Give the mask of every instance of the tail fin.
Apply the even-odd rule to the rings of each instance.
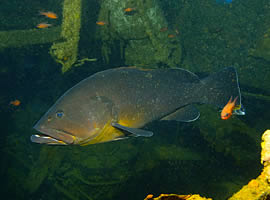
[[[237,97],[238,95],[238,98],[235,105],[241,107],[241,95],[238,80],[238,76],[235,68],[233,67],[227,67],[209,76],[202,80],[202,81],[205,85],[205,90],[204,99],[205,103],[209,103],[217,106],[221,108],[223,108],[232,96],[233,99]]]

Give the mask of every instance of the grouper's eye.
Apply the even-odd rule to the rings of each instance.
[[[60,110],[61,111],[57,111],[56,113],[56,117],[60,119],[64,116],[64,112]]]

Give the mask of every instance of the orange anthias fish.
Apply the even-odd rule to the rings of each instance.
[[[127,12],[135,11],[135,8],[125,8],[124,11]]]
[[[137,12],[136,8],[129,8],[131,7],[127,8],[124,9],[125,15],[132,15],[136,13]]]
[[[9,104],[14,106],[18,106],[22,103],[17,99],[15,100],[10,102]]]
[[[43,28],[47,28],[53,25],[46,23],[41,23],[39,24],[35,27],[42,29]]]
[[[169,33],[168,38],[174,38],[176,36],[172,34],[170,34]]]
[[[106,23],[107,22],[101,21],[97,21],[96,24],[102,26],[104,26]]]
[[[233,109],[235,108],[235,104],[238,98],[238,95],[232,102],[232,96],[229,101],[224,107],[222,110],[221,115],[221,119],[225,120],[230,118],[232,115]]]
[[[40,12],[40,15],[43,15],[47,17],[48,18],[52,19],[56,19],[59,17],[53,12],[47,11],[49,12]]]

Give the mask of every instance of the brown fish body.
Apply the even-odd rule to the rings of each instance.
[[[200,84],[200,82],[197,76],[193,79],[182,80],[180,85],[177,73],[182,73],[183,71],[178,69],[172,70],[139,70],[135,68],[120,68],[108,71],[105,73],[100,73],[86,81],[80,86],[82,88],[82,93],[89,91],[96,91],[90,95],[94,98],[97,97],[105,98],[112,102],[112,108],[115,115],[115,120],[120,120],[124,123],[126,120],[130,128],[131,127],[137,128],[141,127],[147,123],[167,115],[180,107],[184,106],[191,103],[195,103],[194,100],[196,97],[195,91]],[[190,74],[191,76],[195,76],[194,74]],[[186,84],[182,84],[185,80]],[[184,71],[185,74],[188,71]]]
[[[194,74],[186,70],[177,69],[142,70],[135,68],[116,68],[97,73],[87,78],[68,90],[42,118],[34,128],[47,136],[35,135],[31,137],[32,142],[52,144],[78,144],[85,145],[115,140],[125,138],[129,136],[152,136],[151,132],[140,129],[146,124],[155,120],[195,121],[199,116],[199,112],[191,105],[198,103],[210,103],[221,107],[226,104],[227,97],[235,94],[240,96],[240,93],[237,81],[224,84],[216,84],[219,80],[215,79],[220,77],[217,73],[209,79],[201,80]],[[234,68],[226,68],[227,73],[237,80],[237,75]],[[230,90],[223,91],[224,87]],[[218,86],[218,88],[213,87],[213,84]]]

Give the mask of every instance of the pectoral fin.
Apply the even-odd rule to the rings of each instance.
[[[130,136],[136,137],[140,136],[147,137],[151,137],[153,134],[153,132],[140,129],[127,127],[119,124],[117,123],[112,123],[111,125],[116,128],[124,132],[127,137]]]

